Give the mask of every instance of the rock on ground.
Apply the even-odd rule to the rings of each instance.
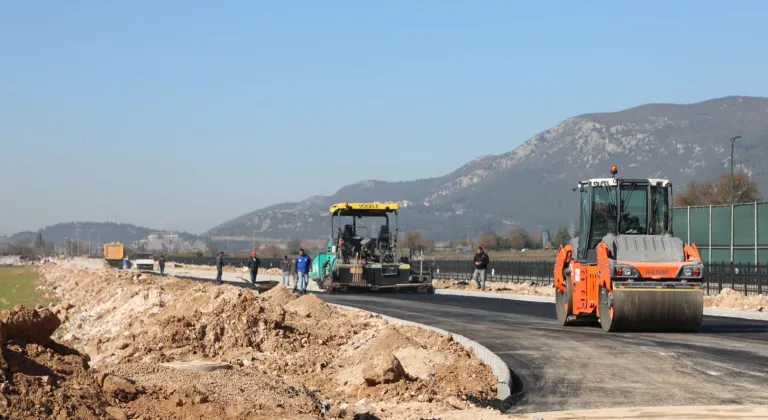
[[[383,384],[395,383],[405,378],[406,373],[400,361],[391,353],[383,353],[376,356],[363,367],[363,378],[368,386],[373,386]]]

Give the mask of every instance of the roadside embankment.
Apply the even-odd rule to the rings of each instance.
[[[445,414],[481,406],[495,397],[496,378],[489,367],[451,338],[420,328],[392,324],[377,315],[331,307],[312,295],[298,298],[281,285],[260,296],[248,288],[110,269],[84,270],[67,265],[47,264],[40,268],[42,285],[62,301],[34,316],[61,320],[50,340],[10,335],[4,345],[7,380],[2,392],[7,415],[22,413],[43,418],[139,418],[143,419],[192,418],[306,419],[353,418],[355,414],[369,413],[381,419],[411,419],[440,417]],[[51,323],[42,335],[51,334]]]

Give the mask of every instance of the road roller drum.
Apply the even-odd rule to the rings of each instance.
[[[703,294],[700,288],[690,287],[676,289],[669,287],[659,289],[641,290],[622,288],[617,288],[611,293],[606,289],[602,289],[599,297],[600,313],[600,322],[603,330],[611,332],[628,331],[695,332],[699,330],[703,316]]]

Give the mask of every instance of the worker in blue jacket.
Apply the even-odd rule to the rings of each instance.
[[[299,249],[299,254],[296,258],[296,267],[298,275],[299,294],[302,295],[306,293],[306,289],[308,284],[308,278],[311,264],[311,260],[309,256],[305,254],[303,249]]]

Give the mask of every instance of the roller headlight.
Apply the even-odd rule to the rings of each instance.
[[[628,265],[620,264],[616,264],[614,268],[615,275],[616,277],[631,278],[637,277],[638,271],[633,267]]]
[[[703,266],[695,265],[691,266],[684,266],[681,271],[680,275],[684,278],[690,278],[697,279],[702,277],[703,271]]]

